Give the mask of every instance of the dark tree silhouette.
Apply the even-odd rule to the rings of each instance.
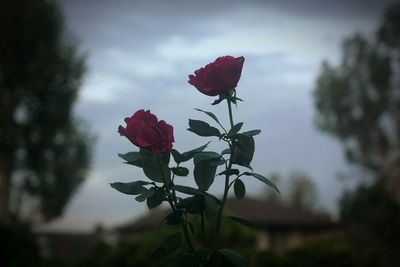
[[[0,182],[0,219],[9,222],[13,215],[18,216],[22,206],[26,211],[28,208],[42,219],[50,219],[60,215],[71,196],[84,179],[90,160],[91,135],[82,126],[73,115],[73,108],[85,69],[84,57],[78,54],[76,47],[64,31],[63,19],[55,1],[39,0],[21,0],[17,1],[1,1],[0,6]]]
[[[343,44],[343,56],[341,62],[338,66],[333,66],[326,62],[323,63],[321,73],[318,79],[316,88],[314,92],[315,106],[318,111],[316,121],[319,128],[336,137],[343,143],[348,160],[370,173],[378,181],[383,181],[383,185],[400,204],[400,5],[394,5],[387,10],[382,25],[374,38],[367,38],[358,34],[346,40]]]
[[[344,192],[340,200],[340,218],[343,223],[348,224],[367,225],[371,230],[392,243],[396,243],[399,247],[400,243],[400,215],[399,208],[397,204],[390,195],[386,193],[380,183],[376,183],[368,186],[361,184],[353,190]]]

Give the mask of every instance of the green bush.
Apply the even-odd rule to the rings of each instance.
[[[381,183],[376,183],[371,185],[360,185],[352,191],[348,191],[344,193],[340,201],[340,215],[342,223],[351,224],[359,224],[367,227],[376,234],[387,241],[395,245],[400,245],[400,208],[396,202],[385,190]]]
[[[175,252],[168,256],[160,257],[158,253],[156,257],[154,253],[162,244],[165,238],[179,230],[178,228],[169,226],[163,226],[163,227],[142,233],[136,238],[122,237],[120,241],[114,246],[108,245],[102,242],[98,244],[89,257],[82,260],[79,266],[120,267],[160,267],[167,266],[168,258],[174,256],[178,251]],[[221,236],[220,241],[217,246],[234,247],[244,256],[249,257],[255,252],[256,238],[254,233],[251,228],[245,227],[226,219],[223,223],[221,230]],[[200,221],[194,220],[196,232],[192,233],[196,244],[200,245],[202,234],[199,225]],[[210,235],[214,233],[215,229],[210,229],[206,228],[206,234]]]
[[[271,267],[368,267],[372,266],[377,267],[381,266],[379,263],[379,257],[370,254],[360,255],[356,255],[353,249],[345,237],[342,233],[334,233],[318,238],[310,240],[299,246],[282,253],[278,253],[271,251],[259,251],[255,253],[251,260],[251,266],[258,267],[262,267],[266,266]]]
[[[297,266],[301,267],[303,266],[312,267],[316,266],[333,267],[341,266],[342,267],[347,267],[356,266],[356,263],[352,254],[351,248],[343,236],[339,234],[331,235],[318,239],[307,242],[303,245],[287,252],[284,266]]]
[[[9,267],[32,266],[41,266],[42,262],[38,252],[38,249],[35,240],[35,238],[31,231],[30,226],[26,224],[22,224],[18,223],[13,225],[0,225],[0,233],[1,247],[0,251],[1,265]]]

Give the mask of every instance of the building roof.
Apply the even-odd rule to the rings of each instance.
[[[329,216],[318,213],[286,206],[276,202],[267,202],[262,200],[251,198],[247,198],[242,200],[238,200],[235,198],[228,198],[226,205],[226,209],[236,215],[243,217],[252,222],[253,226],[262,228],[265,227],[294,228],[321,228],[333,226],[333,223]]]
[[[255,228],[264,229],[272,228],[277,229],[306,229],[315,230],[334,227],[334,224],[328,216],[312,212],[289,207],[283,205],[275,202],[267,202],[259,199],[251,198],[246,198],[238,201],[236,198],[228,198],[226,204],[226,210],[233,215],[239,216],[251,221]],[[164,218],[170,213],[170,209],[161,208],[157,208],[151,210],[144,216],[119,226],[114,229],[121,234],[140,232],[160,226]]]
[[[171,211],[168,209],[158,207],[151,210],[146,214],[138,219],[134,219],[126,223],[116,227],[114,231],[118,232],[122,234],[139,232],[147,230],[158,227],[160,226],[163,220]]]

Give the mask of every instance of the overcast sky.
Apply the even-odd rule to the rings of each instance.
[[[87,120],[98,138],[94,156],[94,164],[87,180],[69,204],[64,216],[50,225],[50,229],[90,230],[98,221],[108,226],[124,222],[144,213],[147,209],[144,203],[136,203],[133,198],[110,189],[109,183],[116,181],[130,181],[144,177],[140,170],[122,163],[116,154],[136,150],[129,141],[117,135],[117,129],[125,117],[132,115],[137,109],[149,109],[158,116],[174,126],[175,147],[182,151],[204,144],[207,140],[186,131],[188,118],[208,119],[192,109],[196,107],[211,111],[226,120],[226,105],[210,106],[213,98],[201,94],[187,83],[187,76],[200,67],[223,55],[244,56],[246,60],[237,90],[239,96],[245,100],[235,111],[235,121],[245,121],[244,129],[262,129],[262,134],[256,137],[256,150],[252,166],[257,172],[265,174],[277,172],[286,177],[293,171],[307,172],[318,186],[320,200],[318,204],[334,212],[338,195],[349,183],[340,182],[336,177],[338,173],[348,170],[339,143],[316,129],[313,123],[314,113],[312,91],[323,59],[335,63],[340,60],[340,45],[343,38],[359,32],[369,35],[373,34],[388,1],[319,1],[315,0],[281,1],[210,1],[177,0],[161,1],[90,1],[66,0],[61,2],[68,30],[80,44],[80,50],[87,55],[88,70],[75,111],[77,115]],[[265,189],[259,182],[249,180],[247,189],[250,195],[261,195]],[[211,191],[215,193],[222,192],[222,181],[217,181]],[[216,139],[209,148],[219,148]]]

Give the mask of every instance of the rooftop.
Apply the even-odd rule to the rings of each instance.
[[[328,216],[314,212],[292,208],[275,202],[267,202],[260,199],[250,198],[239,200],[235,198],[228,198],[226,204],[226,210],[230,213],[244,218],[252,222],[255,228],[262,229],[272,228],[289,229],[301,229],[308,230],[330,228],[334,226],[333,222]],[[119,226],[114,229],[121,234],[127,233],[131,233],[143,231],[159,226],[170,211],[169,209],[163,208],[156,208],[151,210],[144,216]]]

